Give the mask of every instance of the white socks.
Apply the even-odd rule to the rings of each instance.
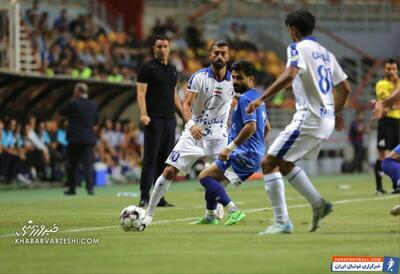
[[[228,203],[225,207],[228,212],[229,213],[230,213],[234,212],[238,210],[234,203],[232,202],[234,201],[232,201]]]
[[[285,177],[293,187],[294,188],[302,195],[306,198],[313,208],[317,208],[322,205],[323,200],[320,194],[315,188],[304,171],[299,167],[295,166]]]
[[[270,200],[274,215],[274,222],[281,224],[286,224],[289,220],[287,207],[285,198],[284,183],[281,174],[278,172],[268,174],[264,175],[265,187]]]
[[[160,175],[156,181],[150,199],[148,207],[146,211],[146,215],[153,216],[155,207],[156,207],[160,200],[166,193],[172,181],[167,179],[162,175]]]
[[[212,220],[217,218],[217,212],[216,208],[215,210],[210,210],[206,209],[206,214],[205,216],[207,220]]]

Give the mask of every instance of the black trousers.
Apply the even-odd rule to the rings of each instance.
[[[151,117],[151,121],[150,124],[144,127],[144,149],[143,164],[140,182],[141,200],[149,200],[150,196],[150,190],[156,179],[160,176],[164,169],[166,160],[173,148],[175,143],[175,136],[176,120],[156,117]]]
[[[352,171],[355,172],[361,173],[363,170],[364,152],[363,144],[361,142],[353,141],[352,143],[354,151],[353,164]]]
[[[67,149],[68,153],[68,161],[69,165],[68,172],[68,183],[69,191],[74,192],[79,179],[79,168],[81,163],[83,170],[84,178],[86,183],[86,187],[87,191],[93,191],[94,183],[93,184],[94,176],[93,168],[94,160],[94,145],[88,144],[69,144]]]

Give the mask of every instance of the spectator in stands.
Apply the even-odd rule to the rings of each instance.
[[[255,51],[257,50],[257,48],[250,36],[247,32],[247,26],[243,24],[241,25],[240,26],[239,31],[237,35],[238,47],[242,49],[247,49]]]
[[[88,99],[89,94],[89,90],[86,84],[82,83],[77,83],[74,89],[74,98],[62,109],[60,113],[68,118],[67,138],[68,140],[68,159],[69,163],[68,180],[68,190],[63,194],[68,195],[76,195],[75,187],[78,184],[79,166],[82,163],[87,193],[90,195],[94,195],[93,173],[94,153],[94,147],[96,143],[96,135],[94,129],[94,127],[98,119],[98,111],[95,102]]]
[[[30,150],[32,154],[32,158],[34,159],[34,163],[31,165],[35,168],[32,175],[34,180],[38,178],[42,180],[47,180],[46,166],[50,163],[50,158],[49,151],[46,145],[41,139],[35,131],[36,125],[36,119],[32,116],[29,120],[24,127],[24,132],[25,142],[29,142],[31,146]]]
[[[230,44],[231,45],[235,45],[238,40],[238,32],[239,32],[238,28],[238,24],[236,22],[232,22],[228,30],[225,35],[226,39]]]
[[[107,77],[107,80],[110,82],[115,82],[115,83],[123,81],[124,79],[123,75],[121,74],[118,66],[113,66],[111,74]]]
[[[105,122],[105,126],[104,129],[106,129],[102,132],[103,134],[104,141],[105,141],[108,147],[108,149],[111,154],[111,155],[116,157],[117,153],[116,150],[118,143],[117,137],[116,133],[114,129],[114,125],[112,120],[113,119],[107,118]]]
[[[143,144],[139,140],[141,132],[140,131],[136,126],[134,123],[129,121],[130,122],[125,122],[123,125],[123,141],[122,148],[128,152],[128,154],[133,155],[139,159],[139,162],[142,155],[143,148]]]
[[[192,22],[186,27],[185,32],[185,38],[188,45],[188,46],[196,52],[197,55],[198,53],[198,51],[196,50],[204,48],[205,44],[203,40],[202,39],[202,33],[197,24],[194,23],[196,22]]]
[[[165,27],[162,23],[160,18],[156,18],[154,26],[152,27],[151,36],[154,37],[158,35],[165,35],[166,30]]]
[[[174,19],[175,18],[169,17],[165,19],[167,20],[166,21],[164,27],[165,31],[165,35],[171,40],[175,39],[179,33],[179,28]]]
[[[124,135],[122,131],[122,125],[121,121],[116,121],[115,124],[114,128],[116,143],[116,147],[119,151],[123,146],[124,142]]]
[[[48,24],[48,13],[46,12],[42,12],[39,18],[38,22],[37,29],[41,35],[44,35],[46,33],[50,30]]]
[[[81,14],[79,16],[71,21],[69,25],[69,29],[75,38],[84,39],[84,30],[85,32],[84,25],[84,16],[85,15]]]
[[[31,29],[35,29],[37,27],[39,12],[39,2],[40,1],[36,0],[32,2],[32,7],[30,8],[25,11],[25,21]]]
[[[5,135],[6,133],[4,127],[4,123],[1,119],[0,121],[0,182],[5,180],[5,169],[3,169],[3,167],[5,160],[4,161],[5,155],[5,140],[6,142]]]
[[[84,47],[86,48],[81,52],[78,53],[78,58],[87,66],[92,67],[96,62],[95,58],[92,54],[89,48],[88,47]]]
[[[14,135],[17,129],[17,122],[15,119],[11,119],[6,122],[6,127],[2,131],[2,138],[1,142],[2,146],[1,167],[0,172],[1,176],[9,183],[13,181],[17,176],[18,171],[17,170],[18,163],[19,157],[19,152],[17,146],[17,136]],[[30,179],[24,176],[20,176],[19,181],[27,183],[31,183]]]
[[[49,142],[48,146],[50,158],[50,166],[51,174],[49,179],[53,182],[58,181],[56,182],[62,181],[64,173],[64,164],[66,157],[65,151],[62,144],[58,140],[57,131],[58,133],[57,124],[55,121],[46,121],[46,130],[48,134],[49,138]]]
[[[53,25],[54,29],[58,30],[59,31],[66,30],[68,27],[68,22],[67,11],[66,9],[62,9],[60,12],[60,13],[59,17],[56,18]]]
[[[75,67],[72,71],[72,77],[86,79],[90,78],[92,74],[92,71],[89,66],[85,65],[80,59],[76,64]]]
[[[136,36],[136,29],[135,25],[130,25],[128,29],[127,36],[126,46],[130,48],[140,48],[144,45],[142,45],[142,41],[138,40]]]
[[[38,1],[34,1],[33,8],[26,11],[25,21],[31,29],[31,36],[33,43],[33,48],[38,50],[34,57],[42,60],[41,71],[49,76],[61,74],[82,78],[94,78],[105,81],[113,72],[114,65],[119,68],[119,76],[111,75],[110,81],[131,80],[136,79],[136,74],[143,62],[149,58],[147,49],[142,42],[137,39],[135,26],[130,26],[128,33],[111,31],[107,33],[94,21],[91,14],[81,14],[74,18],[68,18],[66,9],[61,10],[50,30],[47,25],[48,15],[44,12],[38,10]],[[206,44],[201,38],[202,34],[201,29],[192,21],[182,34],[174,19],[169,17],[164,24],[158,17],[148,40],[151,41],[155,34],[165,34],[170,38],[176,54],[171,54],[172,61],[177,67],[179,74],[185,77],[204,67],[207,53]],[[234,40],[233,45],[241,49],[232,60],[245,58],[255,63],[261,79],[266,72],[276,76],[280,74],[284,66],[278,58],[271,60],[269,55],[260,55],[261,51],[254,52],[255,45],[251,42],[245,25],[239,25],[233,22],[231,32],[228,33],[229,40]],[[79,69],[78,58],[85,64]],[[85,72],[82,71],[86,64]],[[39,19],[39,14],[43,15]]]
[[[364,152],[364,135],[367,131],[367,128],[365,124],[365,119],[363,111],[359,111],[356,115],[355,119],[351,124],[349,134],[349,138],[351,143],[353,147],[354,155],[352,165],[353,163],[352,170],[353,172],[357,171],[359,173],[363,172]]]
[[[46,146],[48,146],[50,143],[51,142],[49,133],[47,129],[48,129],[47,122],[43,121],[41,121],[39,122],[38,131],[38,136],[41,142]]]

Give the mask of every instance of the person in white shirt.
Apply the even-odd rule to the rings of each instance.
[[[146,213],[145,223],[148,225],[151,223],[155,208],[161,198],[167,191],[172,181],[178,172],[188,173],[192,165],[200,158],[205,156],[214,160],[218,158],[219,154],[225,147],[227,143],[227,122],[232,99],[234,95],[231,72],[227,68],[230,56],[230,47],[228,43],[224,41],[217,41],[212,44],[210,48],[209,59],[212,65],[200,70],[192,75],[188,82],[187,89],[183,106],[183,117],[186,123],[185,128],[179,140],[166,161],[167,166],[157,180],[154,186]]]
[[[315,24],[315,18],[310,12],[303,10],[297,10],[287,15],[286,22],[290,36],[294,42],[287,48],[288,60],[285,70],[260,98],[248,105],[247,112],[251,113],[266,100],[279,91],[292,83],[293,90],[296,101],[296,112],[291,123],[278,136],[269,149],[262,163],[265,185],[274,211],[274,223],[259,235],[269,234],[288,233],[293,232],[293,225],[290,221],[284,194],[284,185],[281,173],[285,176],[291,185],[306,198],[313,208],[313,218],[309,231],[313,232],[319,227],[321,219],[332,211],[332,204],[324,200],[315,188],[305,173],[295,162],[303,158],[315,159],[318,155],[322,142],[329,138],[334,129],[339,131],[343,129],[343,119],[340,113],[351,91],[350,86],[346,80],[347,76],[340,67],[334,55],[317,42],[315,38],[311,37]],[[337,93],[334,98],[333,87],[337,87]]]

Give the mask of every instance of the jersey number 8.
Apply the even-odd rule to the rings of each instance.
[[[317,70],[319,78],[319,82],[318,82],[321,93],[326,94],[331,90],[332,85],[331,80],[330,69],[327,69],[324,65],[320,65]]]

